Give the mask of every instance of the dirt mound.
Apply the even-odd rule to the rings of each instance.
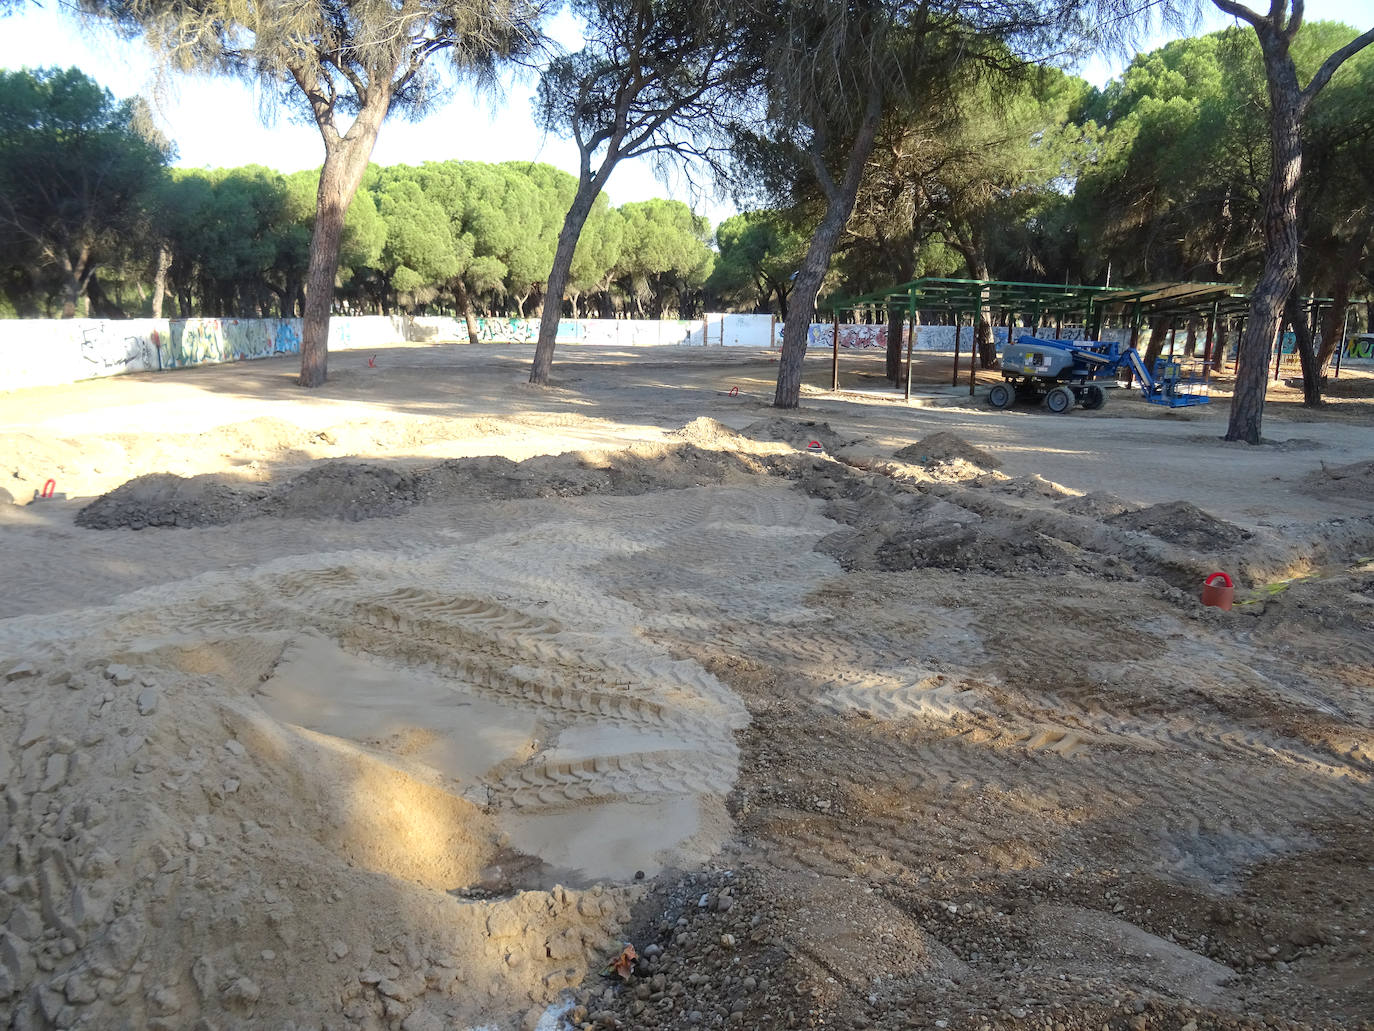
[[[713,484],[770,472],[777,463],[691,445],[643,444],[620,451],[600,451],[536,457],[517,463],[498,455],[448,460],[420,469],[345,460],[326,461],[274,486],[229,483],[210,476],[186,477],[163,473],[139,477],[96,499],[77,515],[77,525],[95,529],[222,525],[262,516],[355,521],[396,515],[411,507],[466,498],[509,500],[606,494],[633,495]]]
[[[262,513],[284,517],[344,519],[351,521],[395,514],[417,503],[420,498],[417,475],[379,464],[342,461],[331,461],[311,468],[274,490],[263,506]]]
[[[211,476],[182,477],[172,474],[160,473],[137,477],[95,500],[80,511],[75,520],[77,525],[91,529],[127,528],[136,530],[151,526],[211,526],[232,523],[256,514],[252,509],[263,500],[264,488],[234,485]]]
[[[754,422],[739,432],[742,436],[761,441],[782,441],[800,450],[807,449],[812,441],[819,442],[827,452],[855,443],[858,438],[844,436],[834,430],[825,422],[791,419],[775,417]]]
[[[1310,474],[1301,481],[1303,488],[1310,493],[1328,497],[1338,496],[1359,499],[1374,499],[1374,459],[1337,466],[1329,466],[1323,463],[1319,469]]]
[[[952,433],[942,431],[927,436],[915,443],[898,450],[894,457],[910,463],[931,464],[961,460],[985,469],[1000,468],[1001,462],[989,452],[970,444],[962,438]]]
[[[1056,507],[1068,513],[1103,520],[1137,510],[1140,506],[1136,505],[1108,492],[1092,492],[1084,495],[1066,498],[1057,503]]]
[[[1254,536],[1251,532],[1215,517],[1187,502],[1178,501],[1158,504],[1108,517],[1104,521],[1112,526],[1144,532],[1178,546],[1200,551],[1222,550],[1248,541]]]
[[[893,530],[870,528],[855,532],[843,531],[821,541],[817,549],[835,558],[845,569],[890,572],[924,569],[1005,574],[1019,572],[1045,574],[1062,572],[1074,567],[1067,552],[1055,542],[1047,538],[1036,537],[1028,540],[1011,540],[1002,534],[977,525],[959,522],[909,527]]]
[[[996,485],[1002,492],[1019,497],[1039,497],[1058,499],[1065,497],[1067,492],[1063,487],[1037,474],[1013,478]]]
[[[730,446],[746,438],[729,427],[710,417],[697,417],[667,436],[703,447],[713,447]]]

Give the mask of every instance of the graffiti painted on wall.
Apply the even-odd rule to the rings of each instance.
[[[1374,360],[1374,334],[1360,334],[1350,337],[1347,341],[1344,355],[1345,359],[1362,360]]]
[[[477,317],[477,340],[486,343],[509,343],[532,344],[537,342],[542,319],[534,318],[502,317]],[[581,320],[560,319],[557,327],[556,340],[560,342],[580,342],[584,334]],[[464,327],[463,336],[467,333]]]
[[[64,383],[105,376],[176,369],[205,363],[230,362],[300,353],[303,322],[299,319],[205,319],[57,320],[0,320],[0,365],[6,369],[0,389]],[[407,340],[410,320],[400,317],[334,317],[330,319],[329,350],[388,346]]]
[[[201,364],[237,361],[300,352],[301,319],[228,319],[202,318],[197,319],[174,320],[170,323],[168,344],[162,351],[161,368],[177,368]]]
[[[885,325],[840,325],[839,330],[839,346],[843,349],[865,350],[886,348],[887,329]],[[821,348],[834,346],[834,326],[816,322],[808,327],[808,348],[813,347]]]

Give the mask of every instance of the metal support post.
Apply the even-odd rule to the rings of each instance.
[[[955,324],[956,328],[953,369],[952,378],[952,386],[958,386],[958,363],[960,355],[961,343],[962,317],[962,313],[956,313],[955,318]]]
[[[833,314],[833,345],[832,368],[832,391],[837,392],[839,388],[838,368],[839,352],[839,326],[838,309]]]

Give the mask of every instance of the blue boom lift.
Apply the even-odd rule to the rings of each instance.
[[[1206,378],[1185,373],[1180,363],[1160,359],[1152,374],[1135,348],[1122,348],[1115,342],[1073,341],[1041,338],[1025,335],[1004,349],[1000,366],[1005,381],[991,386],[987,399],[994,408],[1008,408],[1018,401],[1043,402],[1054,414],[1067,412],[1079,404],[1086,410],[1100,409],[1106,402],[1105,390],[1093,380],[1113,379],[1124,363],[1139,381],[1142,395],[1147,402],[1173,408],[1209,403]]]

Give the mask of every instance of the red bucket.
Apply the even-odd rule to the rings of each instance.
[[[1210,574],[1204,581],[1201,598],[1203,605],[1228,610],[1232,608],[1234,596],[1234,586],[1229,576],[1223,572],[1217,572]]]

